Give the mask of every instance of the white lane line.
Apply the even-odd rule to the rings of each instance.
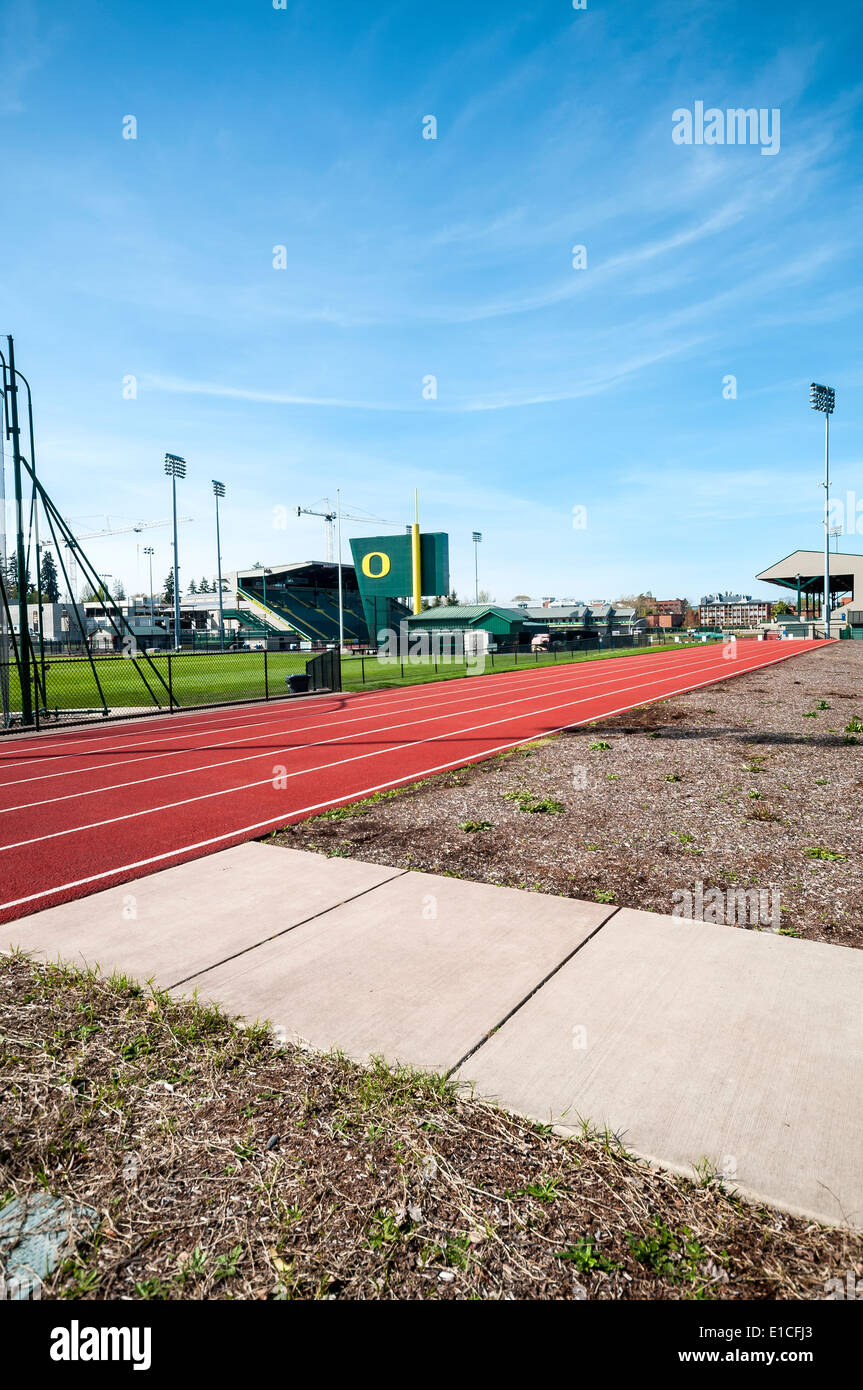
[[[12,900],[0,903],[0,911],[28,904],[48,897],[172,859],[179,862],[179,857],[240,837],[250,838],[256,832],[277,825],[283,825],[327,807],[358,800],[390,787],[419,780],[454,767],[468,765],[495,755],[499,752],[531,742],[538,735],[534,732],[528,736],[483,750],[482,754],[468,755],[357,790],[288,812],[196,842],[95,874]],[[730,677],[726,674],[678,688],[658,698],[666,699],[724,681]],[[731,674],[744,674],[813,649],[808,647],[746,667]],[[571,721],[544,732],[545,736],[591,723],[591,716],[581,720]],[[610,718],[634,708],[631,702],[612,710],[602,712],[597,718]]]
[[[148,807],[85,825],[74,826],[0,846],[0,854],[49,840],[87,832],[125,821],[229,795],[272,784],[274,778],[271,776],[235,787],[221,788],[158,806]],[[431,742],[454,739],[503,722],[508,716],[420,740],[410,740],[400,745],[362,753],[327,764],[316,765],[279,775],[284,779],[317,774],[355,762],[402,751]],[[591,702],[595,697],[588,695],[578,700],[565,700],[547,707],[533,709],[529,714],[540,715],[564,708],[570,708],[578,704]],[[667,675],[647,682],[643,681],[633,686],[624,685],[619,689],[606,694],[618,695],[627,690],[639,690],[652,685],[662,684],[669,679]],[[480,708],[491,709],[521,703],[534,697],[527,696],[517,700],[499,702]],[[405,726],[396,724],[374,732],[383,733]],[[303,745],[309,747],[324,746],[341,740],[324,740],[321,745]],[[429,716],[428,720],[408,721],[412,724],[426,722],[437,716]],[[713,663],[699,669],[712,671]],[[670,698],[665,695],[653,698]],[[607,717],[604,713],[595,717]],[[450,717],[457,717],[458,711]]]

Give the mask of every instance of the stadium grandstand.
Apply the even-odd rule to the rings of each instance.
[[[262,636],[283,636],[315,644],[339,642],[338,566],[333,562],[306,561],[235,571],[226,575],[231,606],[225,608],[225,619],[247,633],[259,625]],[[367,646],[370,638],[354,567],[343,563],[342,576],[344,635],[346,645]],[[398,616],[408,616],[408,607],[398,606]]]

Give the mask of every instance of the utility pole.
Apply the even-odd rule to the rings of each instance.
[[[482,540],[482,533],[475,531],[472,534],[475,552],[475,602],[478,607],[479,603],[478,568],[478,545]]]
[[[26,558],[23,524],[23,499],[17,390],[13,337],[7,335],[9,358],[10,423],[6,432],[11,436],[13,451],[16,528],[16,557],[18,584],[20,679],[23,724],[30,724],[33,718],[32,695],[30,676],[30,646],[28,624]]]

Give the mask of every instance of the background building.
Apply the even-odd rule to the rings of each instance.
[[[755,599],[751,596],[721,592],[704,596],[700,599],[699,612],[700,623],[704,627],[753,627],[762,622],[769,622],[772,614],[772,603]]]

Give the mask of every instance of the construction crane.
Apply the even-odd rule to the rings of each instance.
[[[305,514],[319,516],[325,521],[326,561],[332,564],[334,555],[334,542],[335,524],[340,514],[327,497],[321,500],[321,506],[327,510],[297,506],[297,517]],[[393,526],[399,524],[374,517],[362,516],[341,512],[341,520],[368,524]]]
[[[161,520],[134,523],[130,525],[91,532],[77,537],[78,541],[83,541],[106,536],[133,532],[137,533],[144,530],[171,525],[173,521],[169,518]],[[178,523],[195,520],[190,516],[178,517]],[[107,516],[105,520],[111,520]]]
[[[170,518],[165,520],[141,521],[130,525],[114,528],[109,528],[77,536],[78,541],[85,541],[120,534],[137,533],[147,529],[157,528],[173,524]],[[69,595],[69,601],[73,603],[77,602],[78,578],[77,564],[74,553],[68,542],[63,542],[67,553],[67,570],[69,577],[69,585],[72,591]],[[190,516],[178,517],[178,523],[195,520]],[[110,521],[110,517],[105,516],[106,521]]]

